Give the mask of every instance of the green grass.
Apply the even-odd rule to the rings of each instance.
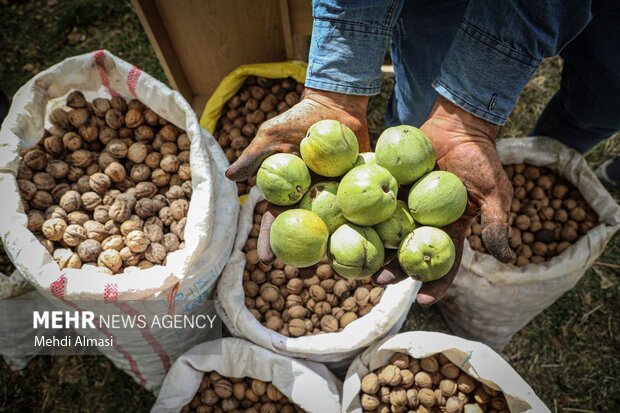
[[[576,286],[519,332],[502,353],[555,413],[595,412],[620,412],[620,330],[618,320],[620,309],[620,236],[616,235],[597,263]],[[128,1],[91,2],[84,0],[12,1],[0,0],[0,88],[10,96],[34,74],[69,56],[105,48],[161,80],[167,80]],[[13,373],[0,361],[0,412],[32,411],[55,412],[148,412],[155,398],[102,356],[75,357],[36,357],[23,372]],[[561,70],[561,59],[549,59],[543,63],[524,91],[514,112],[499,136],[525,136],[531,129],[546,103],[558,88]],[[413,306],[405,328],[449,332],[436,308],[423,309]],[[383,111],[394,82],[387,80],[382,95],[371,98],[368,124],[375,139],[383,129]],[[617,135],[589,153],[587,159],[593,168],[609,157],[620,154],[620,137]],[[8,273],[13,269],[10,263],[0,249],[0,271]]]

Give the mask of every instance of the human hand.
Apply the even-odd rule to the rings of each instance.
[[[226,175],[230,180],[239,181],[247,179],[255,175],[264,159],[275,153],[282,152],[299,154],[299,145],[310,126],[321,120],[328,119],[337,120],[349,127],[355,134],[358,140],[360,152],[370,151],[370,143],[368,135],[366,116],[368,97],[342,94],[306,88],[300,102],[285,112],[263,123],[257,132],[255,137],[237,160],[226,170]]]
[[[495,138],[500,127],[468,113],[443,97],[439,97],[436,102],[427,121],[420,128],[431,140],[436,151],[438,168],[455,174],[463,181],[468,193],[468,203],[464,214],[459,220],[443,228],[453,239],[456,251],[455,263],[447,275],[435,281],[423,284],[417,297],[417,302],[424,306],[432,305],[443,297],[454,279],[459,267],[463,251],[463,245],[466,232],[476,215],[481,214],[482,238],[488,251],[501,262],[510,262],[513,255],[508,242],[509,214],[513,191],[511,183],[504,171],[495,148]]]

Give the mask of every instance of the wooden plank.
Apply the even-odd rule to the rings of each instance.
[[[288,0],[280,0],[280,7],[281,15],[282,27],[287,58],[288,61],[294,59],[294,54],[293,37],[291,29],[291,18],[289,13]]]
[[[154,0],[131,0],[132,5],[147,35],[151,44],[155,51],[159,61],[162,66],[170,84],[173,88],[177,90],[189,101],[193,94],[192,90],[185,76],[183,68],[171,43],[166,29],[160,16]]]
[[[155,0],[156,5],[184,73],[194,95],[210,96],[223,77],[241,64],[281,61],[286,59],[286,55],[283,37],[279,2],[272,0],[255,0],[251,2],[240,0]]]
[[[290,11],[291,29],[293,35],[305,35],[310,36],[312,33],[312,25],[313,21],[312,14],[312,4],[311,0],[288,0],[288,6]]]

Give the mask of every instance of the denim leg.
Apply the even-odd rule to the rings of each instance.
[[[394,67],[395,89],[388,103],[386,118],[386,125],[408,124],[419,127],[427,118],[437,95],[431,84],[437,75],[441,64],[454,38],[463,17],[467,4],[467,0],[407,0],[404,5],[392,33],[391,55]]]
[[[592,7],[593,20],[561,53],[564,63],[560,90],[550,101],[540,117],[531,135],[550,136],[583,153],[610,136],[620,129],[620,24],[620,3],[616,0],[594,0]]]

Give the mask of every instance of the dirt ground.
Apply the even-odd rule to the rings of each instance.
[[[603,254],[572,291],[566,294],[519,332],[501,353],[555,413],[620,412],[620,324],[617,317],[620,312],[620,236],[616,235]],[[165,77],[154,53],[128,1],[91,2],[84,0],[54,0],[18,1],[0,0],[0,89],[10,96],[33,75],[66,57],[105,48],[163,81]],[[102,356],[76,357],[36,357],[22,372],[13,372],[0,360],[0,412],[147,412],[155,399]],[[560,59],[550,59],[543,63],[524,91],[514,112],[501,132],[501,136],[526,136],[549,99],[558,88],[562,64]],[[438,311],[434,308],[424,309],[413,306],[404,329],[448,331]],[[387,79],[382,94],[372,98],[369,114],[371,133],[376,136],[382,131],[384,105],[394,84]],[[587,154],[587,160],[593,168],[605,160],[620,153],[620,138],[618,134]],[[12,265],[0,248],[0,271],[10,273]]]

